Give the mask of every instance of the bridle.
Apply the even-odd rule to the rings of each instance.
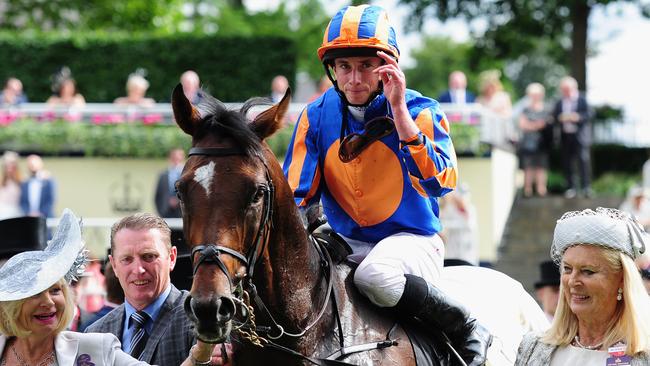
[[[321,258],[321,266],[326,269],[327,287],[327,294],[322,308],[315,320],[298,333],[289,333],[279,324],[273,318],[268,309],[259,296],[253,282],[253,276],[256,264],[264,251],[269,239],[272,222],[273,205],[275,189],[266,163],[263,158],[259,157],[265,168],[267,184],[264,190],[263,212],[254,241],[255,245],[250,247],[246,255],[230,248],[213,243],[198,244],[191,250],[191,259],[193,263],[193,276],[202,264],[216,264],[228,279],[230,284],[234,283],[226,267],[221,258],[222,254],[230,255],[244,264],[247,269],[246,274],[238,284],[235,296],[231,299],[240,304],[246,304],[242,297],[249,296],[254,300],[259,309],[265,313],[271,320],[274,328],[278,331],[278,335],[274,336],[268,335],[272,339],[277,339],[285,335],[296,338],[301,337],[318,322],[324,313],[333,288],[332,274],[333,264],[329,255],[325,252],[312,240]],[[220,157],[246,154],[241,148],[224,148],[218,147],[203,148],[195,147],[190,149],[188,156],[199,156]],[[198,253],[198,258],[194,261],[195,253]],[[245,278],[247,283],[242,283]]]
[[[265,162],[260,158],[265,166],[265,172],[267,183],[266,187],[263,187],[263,210],[258,228],[254,240],[255,245],[250,247],[245,255],[230,248],[213,243],[201,244],[194,246],[191,252],[191,257],[193,264],[193,275],[195,275],[200,265],[204,264],[216,264],[228,279],[230,284],[234,283],[226,267],[221,258],[221,254],[227,254],[235,258],[241,262],[246,266],[246,274],[251,281],[258,261],[264,251],[269,238],[270,231],[272,224],[272,215],[274,195],[274,185]],[[238,155],[245,155],[244,150],[237,148],[203,148],[195,147],[190,149],[188,156],[203,156],[220,157]],[[195,253],[199,253],[198,258],[194,261]]]

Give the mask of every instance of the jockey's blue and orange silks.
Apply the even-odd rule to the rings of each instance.
[[[411,90],[406,91],[405,100],[411,116],[421,132],[422,143],[401,146],[396,130],[368,146],[359,156],[348,163],[342,163],[338,156],[342,117],[341,97],[331,88],[303,110],[295,129],[284,164],[284,170],[298,206],[306,207],[321,200],[330,224],[335,231],[349,238],[366,242],[375,243],[390,235],[402,232],[424,235],[433,235],[441,229],[437,199],[455,188],[457,179],[456,156],[449,134],[449,126],[446,118],[436,101]],[[365,121],[390,114],[386,98],[380,94],[369,105],[365,112]],[[362,132],[365,123],[355,120],[347,110],[349,120],[347,133]]]
[[[396,39],[396,34],[394,29],[390,23],[386,11],[381,7],[374,5],[360,5],[358,6],[347,6],[338,11],[331,20],[325,32],[322,44],[318,51],[319,60],[323,61],[325,54],[329,51],[340,49],[345,49],[348,53],[351,49],[358,48],[368,48],[381,50],[391,55],[397,60],[400,54]]]

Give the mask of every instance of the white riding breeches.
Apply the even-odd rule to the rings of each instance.
[[[354,282],[360,292],[370,299],[376,305],[382,307],[392,307],[397,304],[403,293],[406,280],[405,273],[421,277],[431,284],[436,284],[441,275],[444,256],[444,245],[439,235],[426,236],[408,233],[399,233],[394,235],[387,237],[375,244],[367,243],[345,238],[353,249],[353,254],[348,257],[351,262],[360,263],[354,274]]]

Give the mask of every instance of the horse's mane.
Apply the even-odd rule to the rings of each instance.
[[[270,104],[268,100],[264,98],[252,98],[245,102],[240,110],[228,109],[224,103],[206,93],[203,93],[203,100],[196,106],[202,118],[194,137],[199,139],[208,134],[222,137],[226,136],[232,138],[238,146],[244,150],[248,156],[261,156],[261,140],[250,127],[250,122],[247,117],[247,114],[251,108]]]

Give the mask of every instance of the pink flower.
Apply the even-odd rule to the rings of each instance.
[[[102,124],[106,122],[106,119],[104,115],[100,114],[95,114],[91,116],[91,122],[96,125],[98,125]]]
[[[142,119],[143,124],[148,125],[159,123],[162,121],[162,115],[158,114],[146,114],[148,115],[144,115]]]

